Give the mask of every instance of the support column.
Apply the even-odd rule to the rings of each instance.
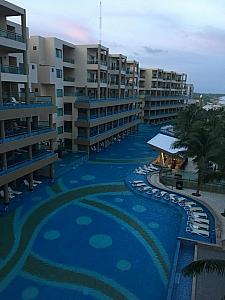
[[[53,139],[52,139],[48,142],[50,142],[50,150],[53,151],[54,149]]]
[[[8,184],[5,184],[3,187],[4,196],[3,201],[4,205],[6,205],[6,207],[9,203],[9,195],[8,188]]]
[[[25,84],[25,101],[26,103],[30,103],[29,90],[29,73],[28,56],[28,49],[27,45],[28,45],[27,41],[27,37],[26,20],[26,13],[24,13],[21,17],[22,34],[24,41],[24,42],[26,46],[26,50],[24,51],[23,52],[23,60],[25,75],[27,75],[27,80]]]
[[[33,191],[33,173],[31,173],[28,175],[29,189],[31,191]]]
[[[31,133],[31,117],[27,117],[26,120],[27,125],[27,129],[28,133]]]
[[[0,123],[0,136],[3,140],[5,137],[5,125],[4,120],[1,120]]]
[[[55,167],[53,163],[49,165],[49,175],[50,179],[54,179],[55,171]]]
[[[1,71],[0,74],[0,105],[3,105],[3,97],[2,84],[1,75]],[[1,67],[1,66],[0,65],[0,67]]]
[[[32,154],[32,145],[29,145],[28,148],[28,159],[31,160],[32,160],[33,155]]]
[[[49,114],[49,127],[52,128],[53,128],[53,115],[51,114]]]
[[[2,155],[3,165],[3,169],[6,170],[7,168],[7,158],[6,153],[3,153]]]
[[[101,57],[101,45],[98,45],[98,74],[97,72],[98,80],[97,95],[98,98],[100,98],[100,67],[101,61],[100,63]]]

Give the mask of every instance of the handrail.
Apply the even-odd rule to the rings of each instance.
[[[25,75],[25,71],[24,66],[20,66],[6,65],[1,65],[1,68],[0,69],[2,73],[6,73],[15,74]]]
[[[1,28],[0,29],[0,37],[8,38],[9,39],[24,43],[24,39],[22,35],[11,31],[5,30]]]

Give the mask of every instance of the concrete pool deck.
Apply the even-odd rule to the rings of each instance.
[[[224,212],[225,206],[225,195],[223,194],[212,193],[204,191],[200,191],[201,195],[200,197],[196,197],[191,194],[197,190],[188,189],[184,188],[183,190],[177,190],[173,187],[163,185],[159,180],[159,173],[155,173],[149,176],[148,177],[148,181],[153,185],[162,189],[173,191],[175,191],[182,195],[190,197],[202,204],[207,208],[208,208],[215,218],[215,227],[217,242],[217,244],[221,246],[225,249],[225,217],[222,216],[221,213]]]

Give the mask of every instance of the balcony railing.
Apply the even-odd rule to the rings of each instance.
[[[98,98],[82,96],[77,96],[76,98],[76,102],[80,102],[89,103],[97,102],[102,101],[100,102],[111,101],[118,101],[125,100],[131,102],[129,101],[134,101],[139,100],[139,96],[138,95],[136,96],[126,97],[106,98]]]
[[[63,57],[63,62],[65,62],[73,64],[75,63],[75,60],[73,58]]]
[[[0,104],[0,110],[11,109],[25,108],[32,107],[49,106],[53,105],[52,102],[52,98],[49,96],[36,96],[32,93],[30,93],[29,98],[29,103],[26,103],[25,99],[25,95],[24,93],[20,93],[14,94],[14,93],[10,95],[8,94],[3,94],[3,102],[4,103]]]
[[[0,29],[0,37],[2,37],[13,40],[24,43],[24,39],[23,36],[14,32],[5,30],[4,29]]]
[[[56,131],[55,130],[54,128],[51,128],[47,126],[40,126],[38,127],[31,130],[33,131],[29,132],[28,133],[27,129],[20,129],[15,131],[11,131],[7,132],[5,138],[0,138],[0,144],[7,142],[13,141],[26,138],[28,137],[35,136],[45,133],[52,132]]]
[[[6,73],[15,74],[25,75],[25,73],[24,66],[21,66],[17,67],[19,66],[5,65],[1,65],[1,68],[0,69],[2,73]]]
[[[121,128],[128,124],[131,126],[132,126],[140,122],[140,120],[141,119],[137,118],[131,121],[127,121],[122,124],[117,126],[118,127],[107,129],[106,127],[106,130],[104,132],[100,133],[95,132],[92,134],[96,133],[98,133],[89,137],[86,135],[81,135],[77,137],[80,139],[90,139],[90,140],[100,136],[104,134],[112,132],[116,132],[119,129],[123,129]]]
[[[37,161],[48,158],[48,157],[55,156],[55,153],[49,150],[50,151],[45,150],[47,151],[39,151],[38,153],[34,154],[33,153],[33,158],[30,160],[26,159],[22,159],[18,161],[16,160],[11,162],[7,169],[0,170],[0,174],[1,176],[17,170],[30,165]]]
[[[64,81],[71,82],[75,82],[75,78],[73,77],[68,76],[64,76]]]
[[[98,59],[90,59],[92,60],[87,60],[87,64],[98,64]]]

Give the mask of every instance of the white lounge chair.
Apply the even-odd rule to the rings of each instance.
[[[209,231],[205,230],[192,229],[189,227],[187,227],[186,230],[188,232],[196,234],[201,236],[208,237],[209,237]]]
[[[155,194],[160,190],[157,189],[152,189],[152,193]]]
[[[174,194],[169,194],[170,201],[171,200],[175,200],[176,195]]]
[[[9,194],[8,195],[10,199],[14,198],[16,196],[14,195],[13,194],[9,192]],[[4,198],[4,192],[2,189],[0,192],[1,197]]]
[[[151,189],[151,187],[147,186],[145,187],[140,187],[140,189],[138,190],[147,191]]]
[[[194,222],[196,222],[202,224],[208,224],[209,226],[209,220],[207,219],[200,218],[193,216],[188,218],[190,219],[188,220],[190,220]]]
[[[192,212],[203,212],[203,209],[200,207],[191,207],[190,210]]]
[[[141,187],[148,186],[144,183],[138,183],[134,185],[137,187]]]
[[[159,169],[152,164],[149,164],[149,168],[150,166],[153,170],[158,171]]]
[[[144,183],[144,181],[142,180],[134,180],[133,183],[135,184],[140,183]]]
[[[196,212],[192,212],[191,215],[195,217],[198,217],[208,219],[208,215],[205,213]]]
[[[161,190],[160,195],[163,197],[168,194],[166,191],[162,191]]]
[[[8,189],[9,193],[17,195],[19,195],[23,193],[20,191],[13,190],[9,185]]]
[[[29,183],[27,179],[25,179],[24,182],[25,186],[29,187]],[[33,184],[34,187],[38,185],[34,183]]]
[[[192,207],[196,205],[196,203],[194,202],[185,202],[185,204],[184,202],[185,206]]]
[[[34,180],[32,181],[36,184],[41,184],[43,182],[38,180]]]
[[[207,224],[200,224],[195,222],[189,221],[187,223],[191,228],[198,229],[209,230],[209,225]]]

